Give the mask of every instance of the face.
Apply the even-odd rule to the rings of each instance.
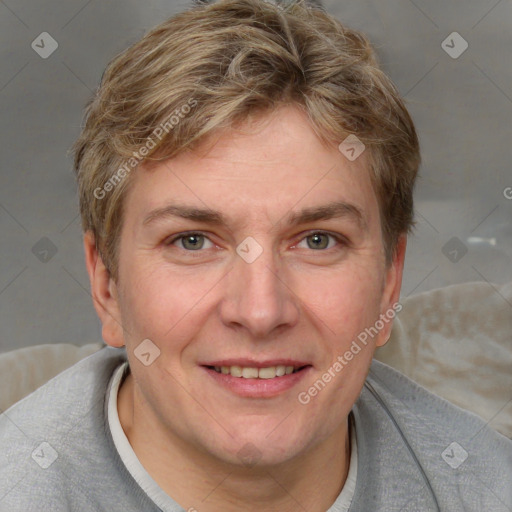
[[[207,152],[186,153],[148,169],[137,169],[125,200],[124,219],[119,250],[119,282],[109,281],[100,314],[105,342],[115,346],[126,344],[136,393],[147,420],[174,439],[225,462],[241,464],[241,455],[257,458],[262,463],[277,464],[297,457],[332,437],[341,428],[364,383],[375,346],[384,343],[390,334],[390,321],[348,361],[343,356],[364,329],[373,325],[398,299],[405,244],[402,240],[393,262],[386,266],[377,198],[371,186],[365,153],[351,163],[335,146],[326,149],[316,137],[304,114],[292,107],[283,107],[272,115],[246,123],[243,133],[231,131],[219,134],[216,144]],[[147,345],[146,365],[135,355],[143,339]],[[345,362],[340,371],[332,368],[341,355]],[[317,382],[316,392],[307,392]],[[331,379],[324,378],[330,368]]]

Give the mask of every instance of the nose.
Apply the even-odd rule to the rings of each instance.
[[[270,247],[265,247],[257,259],[251,262],[235,253],[233,267],[226,277],[225,290],[220,307],[220,313],[223,323],[227,326],[241,330],[245,329],[251,338],[265,339],[297,324],[300,312],[300,302],[293,289],[293,284],[278,255],[274,254]]]

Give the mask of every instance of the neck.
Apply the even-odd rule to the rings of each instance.
[[[246,467],[227,463],[201,450],[180,438],[160,424],[144,402],[137,399],[133,384],[133,377],[129,373],[119,390],[118,407],[120,423],[136,455],[146,470],[164,491],[186,510],[241,512],[257,510],[263,512],[279,510],[283,512],[306,510],[313,512],[324,512],[334,503],[346,480],[349,468],[350,448],[348,421],[344,422],[331,436],[305,453],[279,465]],[[148,438],[147,432],[153,433]]]

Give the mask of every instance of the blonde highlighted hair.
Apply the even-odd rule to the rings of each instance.
[[[171,158],[186,149],[193,149],[217,130],[232,127],[255,113],[269,112],[284,104],[292,104],[305,111],[319,139],[327,145],[338,144],[353,133],[366,145],[370,175],[379,202],[387,260],[391,258],[399,236],[408,232],[413,224],[413,187],[420,162],[419,143],[413,122],[396,87],[380,68],[374,51],[364,35],[343,25],[332,16],[299,0],[278,7],[265,0],[220,0],[211,4],[195,6],[165,21],[111,61],[103,75],[101,83],[86,109],[84,127],[73,148],[83,230],[92,232],[102,259],[113,278],[118,279],[118,249],[123,217],[124,198],[132,180],[132,171],[142,162]]]

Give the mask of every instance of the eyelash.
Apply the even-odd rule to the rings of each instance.
[[[349,241],[341,235],[337,235],[329,232],[323,231],[311,231],[303,236],[296,245],[309,237],[316,235],[325,235],[334,239],[340,245],[345,247],[349,245]],[[164,246],[172,246],[176,241],[192,236],[202,236],[209,240],[213,243],[208,237],[205,233],[198,231],[189,232],[181,233],[164,242]],[[200,249],[193,251],[195,250],[189,250],[179,247],[179,249],[188,253],[198,253],[196,257],[204,250]],[[332,247],[330,248],[314,250],[315,249],[311,249],[311,251],[318,252],[328,252],[337,248]]]

